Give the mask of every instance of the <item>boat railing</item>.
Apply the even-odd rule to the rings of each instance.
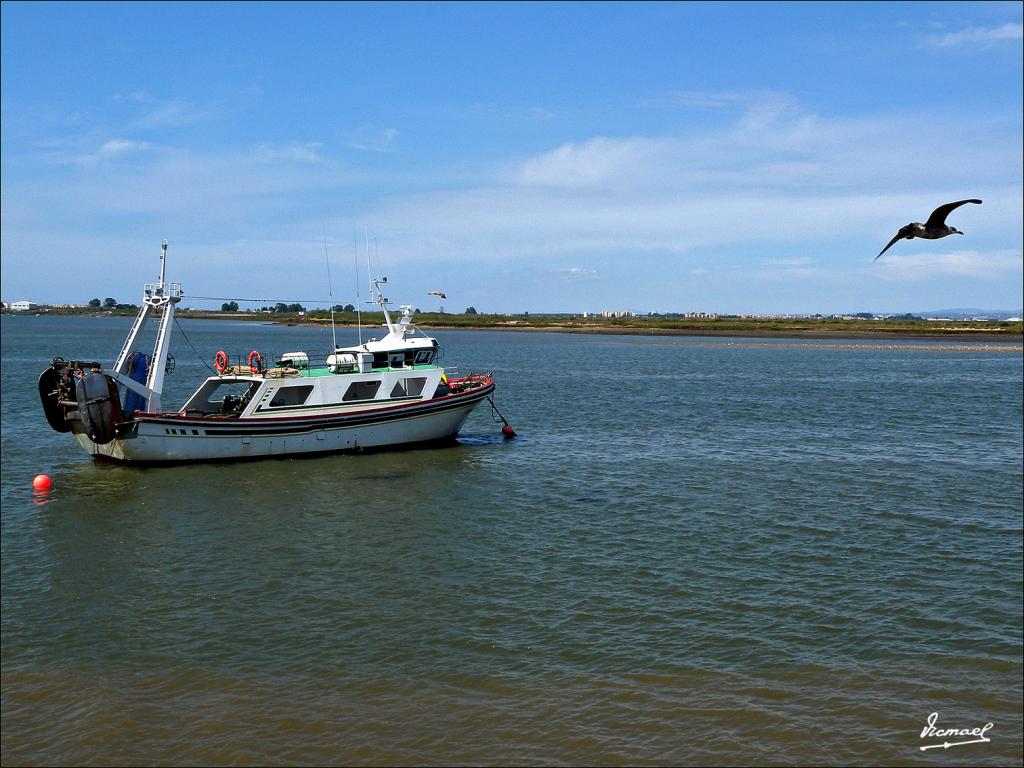
[[[144,289],[146,298],[153,297],[165,297],[173,299],[180,299],[182,296],[182,290],[181,283],[174,282],[170,283],[145,283]]]
[[[313,372],[331,368],[326,359],[336,353],[334,349],[306,352],[301,362],[290,358],[288,352],[272,353],[255,349],[247,353],[229,352],[224,351],[221,367],[217,367],[217,358],[220,354],[215,355],[213,368],[220,375],[266,375],[270,376],[293,375],[309,375]],[[377,372],[400,368],[410,370],[439,367],[436,355],[430,363],[395,366],[373,364],[373,371]],[[458,375],[458,368],[443,368],[447,375]],[[355,369],[352,373],[360,372]]]

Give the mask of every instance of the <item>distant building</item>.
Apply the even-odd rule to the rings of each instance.
[[[29,311],[37,308],[39,306],[35,303],[30,301],[15,301],[10,306],[11,310],[16,311]]]

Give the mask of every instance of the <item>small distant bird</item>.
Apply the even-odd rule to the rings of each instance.
[[[955,228],[946,224],[945,219],[953,210],[967,203],[982,204],[982,199],[967,199],[942,205],[935,209],[925,223],[912,222],[900,229],[897,233],[873,261],[877,261],[879,257],[900,239],[908,239],[919,238],[932,240],[941,238],[951,234],[965,234]]]
[[[429,295],[433,295],[445,300],[447,299],[446,295],[442,292],[438,291],[431,291],[427,294]]]

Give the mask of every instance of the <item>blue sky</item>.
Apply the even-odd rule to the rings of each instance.
[[[1022,5],[1018,3],[413,4],[11,3],[2,4],[2,293],[5,301],[85,302],[96,297],[138,302],[142,283],[155,277],[161,239],[170,241],[169,272],[192,296],[326,300],[325,229],[337,301],[355,301],[354,236],[368,230],[397,300],[436,310],[430,289],[448,293],[447,311],[535,312],[596,310],[757,312],[919,311],[955,307],[1020,309],[1022,298]],[[875,264],[871,261],[901,225],[925,218],[940,203],[971,197],[985,202],[956,210],[949,221],[967,234],[934,241],[900,241]]]

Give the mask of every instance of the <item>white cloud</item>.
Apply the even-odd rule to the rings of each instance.
[[[797,258],[789,258],[769,259],[764,262],[765,266],[780,267],[805,267],[815,263],[815,259],[807,257],[801,257]]]
[[[112,98],[116,102],[134,106],[135,115],[123,125],[126,131],[141,131],[191,125],[221,118],[225,113],[223,105],[198,105],[183,99],[164,99],[154,96],[143,90],[139,90],[126,94],[117,94]]]
[[[554,111],[539,105],[532,105],[484,102],[477,102],[455,108],[443,108],[436,111],[446,118],[459,121],[499,121],[504,123],[521,122],[529,123],[550,120],[557,116]]]
[[[359,126],[351,137],[349,144],[351,148],[365,151],[382,152],[389,152],[400,134],[396,128],[381,128],[370,126]]]
[[[97,154],[101,156],[109,156],[118,155],[150,149],[153,145],[147,142],[124,139],[111,139],[100,146]]]
[[[614,195],[618,191],[634,196],[651,193],[703,197],[724,192],[744,194],[744,190],[806,192],[817,196],[872,189],[977,185],[979,168],[996,169],[1021,158],[1018,136],[1008,137],[1006,127],[977,119],[945,117],[940,121],[918,114],[864,118],[827,118],[805,111],[795,100],[780,93],[743,97],[746,107],[729,126],[713,132],[660,136],[599,137],[570,142],[522,162],[509,174],[516,186],[561,189]],[[907,147],[914,147],[918,156],[943,157],[943,163],[908,163]],[[962,136],[988,134],[988,140],[964,143]],[[708,94],[709,99],[725,98],[740,101],[740,94]]]
[[[795,107],[798,103],[793,96],[785,92],[769,89],[758,90],[734,90],[724,91],[690,90],[669,91],[654,98],[642,100],[639,106],[648,107],[663,107],[733,113],[742,113],[772,105]]]
[[[318,151],[323,147],[322,143],[316,142],[291,142],[281,145],[266,143],[258,145],[253,152],[253,157],[256,162],[261,163],[290,162],[315,163],[324,161]]]
[[[126,103],[144,103],[151,100],[151,97],[143,90],[137,90],[126,94],[115,94],[113,98],[115,102]]]
[[[868,259],[908,220],[922,220],[939,202],[973,196],[990,197],[982,216],[975,211],[968,228],[972,238],[984,236],[993,244],[1003,232],[1020,232],[1020,138],[1015,129],[971,117],[927,122],[917,115],[852,119],[826,118],[809,113],[788,96],[752,99],[730,127],[716,132],[656,137],[601,137],[568,143],[525,160],[493,184],[477,188],[390,197],[372,215],[378,228],[436,232],[446,253],[524,259],[534,256],[629,253],[704,254],[739,244],[751,245],[751,267],[779,252],[774,266],[806,267],[819,256],[854,251]],[[943,163],[907,163],[908,146],[920,157],[943,157]],[[449,221],[460,221],[459,232],[450,232]],[[739,101],[739,94],[720,98]]]
[[[569,143],[523,163],[516,175],[516,182],[525,186],[574,188],[591,187],[630,175],[641,167],[649,158],[658,153],[662,140],[642,138],[616,139],[599,137],[580,143]]]
[[[4,206],[16,205],[24,227],[46,229],[57,211],[67,227],[79,229],[100,217],[130,217],[138,227],[156,223],[166,235],[172,222],[174,229],[216,238],[243,234],[247,237],[276,239],[282,230],[319,233],[321,226],[310,227],[295,211],[309,211],[326,189],[348,188],[365,181],[366,176],[348,170],[319,155],[317,142],[267,143],[223,153],[199,153],[178,148],[153,145],[146,152],[124,140],[111,140],[104,155],[98,149],[76,155],[52,153],[59,164],[47,174],[34,174],[3,186]]]
[[[46,156],[49,161],[60,165],[69,165],[84,168],[94,167],[102,163],[109,163],[125,159],[136,154],[158,149],[155,145],[149,142],[120,138],[113,138],[103,142],[97,147],[83,151],[77,148],[69,147],[66,142],[56,141],[50,143],[50,149],[46,152]]]
[[[116,135],[92,138],[77,154],[94,158],[93,164],[66,165],[50,174],[20,175],[4,182],[5,277],[23,255],[67,252],[49,234],[54,211],[71,231],[101,217],[123,216],[138,230],[151,229],[173,240],[176,232],[189,232],[191,253],[209,254],[201,277],[206,285],[236,281],[239,260],[261,266],[248,280],[258,283],[277,265],[288,264],[306,238],[318,241],[325,223],[331,236],[368,228],[381,237],[381,254],[399,257],[403,265],[446,265],[454,287],[468,270],[508,269],[538,277],[533,284],[556,285],[564,294],[639,289],[657,306],[671,306],[675,293],[698,281],[705,286],[756,286],[781,308],[815,308],[824,285],[850,291],[914,281],[941,278],[986,289],[1020,281],[1022,203],[1020,126],[967,115],[899,114],[847,119],[813,114],[786,94],[689,94],[737,111],[725,127],[663,135],[601,136],[567,142],[518,160],[471,187],[459,181],[465,165],[449,176],[438,175],[433,189],[388,177],[389,195],[371,198],[359,207],[334,208],[340,190],[382,185],[382,177],[358,173],[323,155],[319,142],[273,142],[221,153],[179,149]],[[969,234],[959,242],[977,250],[949,253],[953,241],[899,243],[873,270],[870,261],[900,225],[921,220],[940,202],[977,196],[986,204],[958,212],[954,224]],[[378,133],[377,146],[392,146],[398,131],[365,128],[364,139]],[[495,289],[496,297],[472,295],[475,304],[496,307],[509,293]],[[910,157],[943,157],[943,163],[907,162]],[[231,240],[245,237],[244,249]]]
[[[909,254],[897,254],[887,260],[888,254],[875,265],[883,267],[875,273],[880,279],[902,281],[920,281],[944,275],[978,280],[1011,279],[1019,280],[1024,269],[1024,254],[1020,251],[1002,249],[984,252],[976,250],[958,250],[946,253],[936,252]]]
[[[961,31],[932,36],[928,38],[927,43],[931,46],[945,48],[978,45],[989,45],[1003,41],[1020,40],[1024,37],[1024,25],[1017,23],[1007,23],[996,27],[972,27]]]
[[[586,267],[572,267],[556,271],[557,276],[566,281],[576,282],[581,281],[590,281],[602,279],[602,275],[597,270]]]

